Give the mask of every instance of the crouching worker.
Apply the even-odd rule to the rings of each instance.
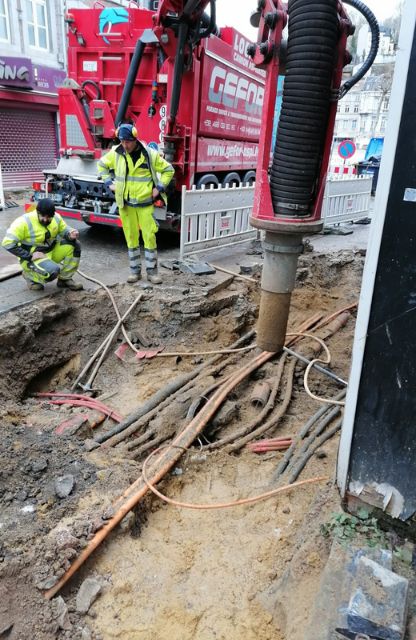
[[[79,265],[81,250],[80,244],[78,240],[79,234],[78,230],[68,227],[59,214],[55,212],[55,205],[51,199],[46,198],[37,202],[36,210],[18,217],[9,227],[1,245],[9,252],[18,257],[23,270],[23,275],[30,290],[44,290],[44,283],[57,279],[57,286],[75,291],[83,289],[83,285],[74,281],[72,277],[77,270]]]

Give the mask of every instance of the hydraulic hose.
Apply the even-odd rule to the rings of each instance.
[[[116,127],[118,127],[123,121],[125,117],[139,68],[143,55],[146,44],[142,39],[138,39],[129,68],[128,72],[115,120]]]
[[[371,44],[369,54],[362,67],[348,80],[343,85],[340,90],[340,98],[344,97],[349,90],[365,75],[372,65],[377,55],[379,45],[380,35],[379,26],[376,18],[372,11],[360,0],[342,0],[344,4],[347,4],[353,7],[362,14],[367,21],[369,25],[371,33]]]
[[[90,85],[95,89],[96,93],[95,97],[96,101],[101,99],[101,90],[98,84],[94,81],[90,80],[87,80],[82,83],[81,87],[84,91],[86,86]]]
[[[84,96],[80,98],[87,122],[88,128],[92,133],[92,124],[90,119],[90,115],[89,104],[85,96],[85,86],[89,85],[93,86],[96,91],[96,99],[101,99],[101,92],[99,87],[97,83],[91,80],[87,80],[82,83],[81,87],[84,92]]]
[[[205,12],[201,18],[201,23],[205,30],[199,35],[199,39],[208,37],[212,34],[218,36],[220,32],[218,27],[216,24],[216,4],[215,0],[210,0],[210,17]]]
[[[336,57],[337,44],[339,36],[339,22],[337,6],[337,0],[289,0],[288,10],[289,20],[289,33],[287,53],[286,72],[279,126],[271,171],[271,192],[274,213],[280,217],[302,218],[309,215],[315,199],[318,180],[323,153],[331,98],[332,79]]]

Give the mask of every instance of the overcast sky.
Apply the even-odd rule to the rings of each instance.
[[[256,41],[257,31],[250,26],[249,18],[251,14],[257,7],[257,0],[216,0],[217,22],[218,26],[232,26],[251,39]],[[400,0],[364,0],[365,4],[373,11],[378,19],[382,20],[394,14]],[[346,5],[347,11],[351,8]]]

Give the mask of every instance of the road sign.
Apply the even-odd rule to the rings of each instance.
[[[338,146],[338,155],[344,160],[346,160],[350,158],[355,154],[356,150],[356,146],[353,140],[343,140]]]

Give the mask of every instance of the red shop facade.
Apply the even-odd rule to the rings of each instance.
[[[62,70],[34,64],[27,58],[1,56],[0,63],[0,160],[4,189],[15,189],[31,187],[32,182],[42,178],[42,170],[54,168],[57,162],[58,144],[57,114],[58,110],[58,88],[62,83],[66,75]]]

